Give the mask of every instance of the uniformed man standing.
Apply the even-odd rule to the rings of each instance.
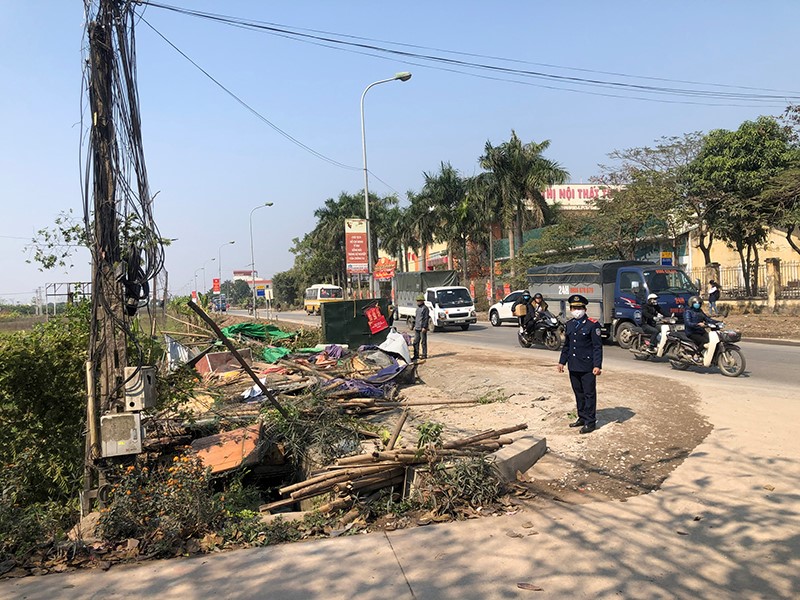
[[[568,365],[570,380],[576,399],[578,418],[569,427],[581,427],[580,434],[590,433],[596,429],[596,377],[601,374],[603,349],[599,322],[586,316],[586,308],[588,301],[584,296],[576,294],[569,297],[568,301],[572,318],[566,323],[566,339],[557,368],[558,372],[563,372]]]

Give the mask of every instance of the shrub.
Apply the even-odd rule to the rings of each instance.
[[[187,455],[175,456],[171,464],[151,467],[138,465],[119,468],[119,481],[112,486],[109,507],[105,509],[100,521],[103,536],[109,541],[121,541],[128,538],[139,539],[143,553],[160,556],[182,552],[184,541],[214,531],[224,521],[225,513],[223,504],[224,496],[215,496],[210,485],[210,470],[205,469],[198,458]]]
[[[19,332],[0,338],[0,464],[12,464],[20,467],[14,484],[25,502],[65,501],[76,496],[81,482],[84,447],[83,425],[85,418],[84,364],[87,356],[89,329],[89,303],[85,302],[68,307],[63,314],[26,332]]]

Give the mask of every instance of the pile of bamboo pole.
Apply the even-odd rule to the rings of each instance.
[[[333,493],[337,498],[320,507],[320,512],[329,512],[347,507],[355,501],[356,496],[404,483],[407,466],[426,464],[454,458],[492,452],[514,441],[507,435],[527,428],[527,423],[510,427],[488,430],[472,436],[446,442],[439,446],[430,445],[423,448],[393,448],[341,458],[306,480],[280,488],[279,492],[285,499],[261,506],[261,512],[287,507],[301,500]]]

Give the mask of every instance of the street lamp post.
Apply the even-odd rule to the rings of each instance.
[[[211,258],[203,264],[203,287],[204,291],[207,291],[206,273],[205,268],[210,262],[212,262],[216,261],[216,258]]]
[[[254,256],[253,227],[253,223],[252,218],[255,211],[261,208],[272,206],[273,202],[266,202],[258,206],[251,210],[249,219],[250,233],[251,266],[252,292],[252,301],[254,318],[258,320],[258,314],[256,306],[256,294],[255,275],[256,271],[255,267]]]
[[[202,267],[194,271],[194,291],[197,292],[197,273],[202,270],[204,278],[205,278],[205,267]]]
[[[368,270],[370,295],[373,296],[372,257],[372,247],[370,227],[369,193],[366,142],[365,132],[364,103],[365,96],[368,90],[373,87],[380,84],[398,80],[404,82],[409,80],[412,75],[410,72],[398,72],[393,77],[373,82],[367,86],[361,96],[360,107],[363,163],[364,179],[365,212],[366,230],[368,245],[368,262],[367,266]]]
[[[218,252],[218,277],[220,285],[220,311],[221,309],[221,299],[222,291],[221,293],[222,279],[222,271],[221,254],[221,250],[223,246],[231,245],[235,243],[235,241],[230,241],[219,246]]]

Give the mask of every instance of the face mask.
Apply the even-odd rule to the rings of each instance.
[[[586,313],[587,312],[583,309],[575,309],[571,311],[572,316],[576,319],[582,319]]]
[[[695,310],[699,310],[701,305],[699,303],[695,303],[692,306]]]

